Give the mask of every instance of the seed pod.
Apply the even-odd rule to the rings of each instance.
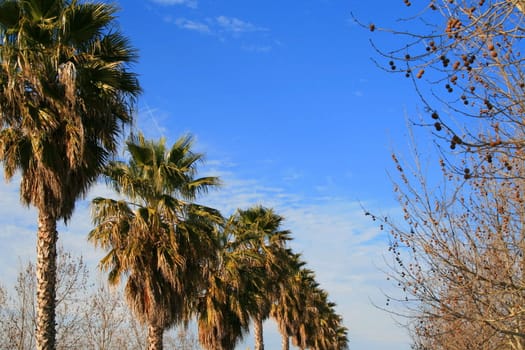
[[[461,144],[463,143],[460,137],[456,135],[454,135],[452,139],[452,143],[453,142],[457,144]]]

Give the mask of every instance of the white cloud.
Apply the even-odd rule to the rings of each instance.
[[[184,18],[177,18],[174,22],[179,28],[188,30],[192,31],[196,31],[202,33],[211,33],[211,31],[208,25],[202,22],[195,21]]]
[[[219,16],[213,19],[209,18],[204,21],[193,20],[185,18],[178,18],[174,20],[169,16],[164,18],[165,21],[172,22],[176,24],[179,28],[198,32],[218,35],[226,33],[236,36],[238,36],[243,33],[262,31],[266,31],[266,29],[257,26],[249,22],[244,21],[234,17]],[[261,45],[256,47],[263,48]]]
[[[163,5],[183,5],[187,6],[191,8],[195,8],[199,5],[198,4],[197,0],[151,0],[152,2]]]
[[[266,31],[266,29],[257,26],[249,22],[244,21],[234,17],[220,16],[214,18],[219,27],[226,31],[234,33],[241,33],[259,31]]]
[[[240,47],[246,51],[256,53],[267,53],[271,51],[275,45],[281,46],[280,41],[269,39],[266,33],[258,35],[255,33],[267,32],[268,29],[256,25],[252,23],[235,17],[219,16],[212,18],[191,19],[183,17],[174,18],[170,15],[166,15],[162,18],[164,22],[175,24],[178,28],[203,34],[207,34],[214,37],[223,42],[231,38],[237,39],[242,38],[251,40]]]

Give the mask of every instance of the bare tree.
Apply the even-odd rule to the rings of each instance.
[[[9,297],[6,292],[6,298],[5,311],[2,315],[3,333],[2,341],[4,349],[15,349],[19,350],[32,349],[36,346],[35,332],[36,326],[36,311],[35,307],[36,287],[36,279],[34,271],[34,265],[29,263],[25,268],[19,272],[16,284],[14,287],[15,297]]]
[[[59,248],[57,266],[57,289],[56,293],[57,297],[56,309],[57,335],[57,349],[61,349],[65,350],[85,347],[85,322],[84,318],[85,312],[88,306],[85,301],[88,297],[90,288],[89,281],[89,272],[84,262],[82,257],[75,257],[61,248]]]
[[[3,348],[7,348],[7,340],[8,326],[7,317],[8,319],[7,310],[7,293],[5,289],[4,289],[2,285],[0,285],[0,334],[3,334],[3,336],[0,336],[0,348],[5,349]]]
[[[118,350],[143,350],[147,348],[146,340],[147,329],[135,319],[124,301],[122,291],[118,289],[111,290],[105,283],[99,282],[94,285],[90,282],[89,272],[82,258],[73,256],[59,248],[57,272],[57,349]],[[36,348],[35,330],[36,326],[36,288],[35,265],[30,262],[19,273],[16,284],[13,289],[13,295],[9,295],[6,289],[0,286],[0,350],[31,350]],[[181,328],[177,333],[167,332],[165,339],[167,348],[186,350],[200,349],[195,336],[191,331]]]
[[[88,285],[88,272],[82,258],[75,258],[59,248],[57,271],[57,282],[58,280],[56,317],[57,325],[57,349],[83,348],[83,311],[85,298]],[[29,262],[24,269],[19,272],[14,290],[14,297],[8,297],[4,290],[5,308],[0,316],[2,317],[1,323],[4,331],[2,340],[3,344],[2,349],[34,349],[36,345],[35,331],[36,327],[36,282],[35,265]]]
[[[85,317],[87,326],[85,330],[86,338],[86,348],[97,350],[124,349],[131,340],[129,336],[130,332],[126,332],[127,322],[129,318],[127,309],[121,295],[116,291],[111,291],[104,283],[99,285],[89,299]]]
[[[415,124],[432,127],[441,158],[438,179],[424,171],[416,151],[414,167],[393,157],[399,172],[399,180],[395,187],[405,221],[400,223],[384,217],[374,216],[392,234],[393,272],[390,277],[402,288],[404,296],[393,299],[407,305],[416,349],[523,349],[525,345],[524,269],[525,229],[523,225],[525,217],[524,196],[525,124],[523,118],[525,110],[525,80],[523,48],[525,9],[522,0],[431,0],[412,4],[410,0],[404,0],[407,15],[397,28],[374,23],[367,26],[372,31],[394,36],[401,41],[390,40],[391,47],[374,46],[382,58],[377,63],[390,72],[399,73],[411,80],[428,114]]]
[[[187,327],[181,326],[176,329],[169,331],[165,340],[166,344],[166,348],[170,349],[187,350],[200,350],[201,348],[196,335]]]
[[[392,235],[391,249],[393,255],[392,272],[390,276],[402,290],[402,297],[389,297],[390,302],[398,301],[406,307],[406,316],[410,317],[413,336],[418,349],[496,349],[502,348],[520,350],[525,348],[525,299],[525,166],[520,158],[508,158],[502,154],[479,168],[492,176],[469,178],[468,171],[461,175],[450,170],[441,162],[441,178],[434,187],[424,172],[416,154],[415,166],[411,168],[393,157],[399,171],[399,180],[394,187],[403,210],[404,222],[399,222],[387,217],[372,216]],[[477,161],[474,153],[468,161]]]
[[[147,328],[139,323],[128,308],[121,290],[117,288],[110,288],[106,282],[98,282],[96,289],[92,292],[87,301],[88,305],[86,309],[84,335],[87,335],[84,349],[101,350],[125,349],[128,350],[142,350],[147,349]],[[176,334],[172,331],[166,332],[164,340],[167,349],[194,350],[200,349],[198,342],[194,334],[183,327],[178,329]]]
[[[394,35],[400,41],[389,39],[393,47],[374,46],[382,58],[376,62],[388,71],[402,74],[412,80],[428,115],[423,124],[434,128],[437,137],[443,139],[448,147],[469,152],[479,152],[484,154],[477,161],[486,165],[495,154],[503,152],[508,157],[522,157],[522,150],[525,145],[523,114],[525,110],[525,82],[523,40],[525,33],[524,3],[520,0],[430,0],[413,4],[408,0],[404,0],[407,7],[406,17],[397,23],[400,28],[384,27],[380,23],[367,25],[375,34]],[[478,170],[480,163],[471,164],[472,175]],[[472,127],[473,123],[482,125],[482,129]]]

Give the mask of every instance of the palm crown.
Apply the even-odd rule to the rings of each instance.
[[[2,41],[0,48],[0,159],[4,164],[6,177],[11,178],[17,169],[22,171],[21,195],[24,202],[40,207],[46,207],[55,217],[67,219],[71,216],[78,195],[84,194],[100,172],[110,154],[116,150],[117,138],[124,124],[131,121],[131,103],[140,91],[135,74],[127,72],[127,65],[136,59],[136,53],[124,36],[113,27],[115,8],[104,4],[78,3],[74,1],[0,1],[0,37]]]
[[[136,316],[158,333],[175,323],[187,320],[204,282],[209,265],[216,254],[216,238],[214,234],[223,220],[218,211],[191,202],[197,194],[220,184],[216,177],[195,178],[197,163],[203,159],[201,154],[191,152],[192,138],[188,136],[180,138],[168,151],[162,138],[159,142],[148,141],[140,134],[128,140],[127,145],[131,158],[128,164],[121,162],[112,162],[106,172],[108,181],[125,200],[99,198],[93,199],[93,218],[96,227],[89,234],[90,241],[109,251],[101,261],[101,268],[109,271],[109,279],[112,284],[118,283],[123,276],[128,276],[125,289],[127,299]],[[162,348],[162,338],[148,341],[157,344],[155,348]]]

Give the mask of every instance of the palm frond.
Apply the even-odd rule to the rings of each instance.
[[[96,226],[89,238],[111,250],[115,256],[105,262],[107,267],[115,264],[115,276],[127,275],[126,290],[127,299],[137,317],[143,321],[167,327],[177,322],[186,321],[195,306],[211,270],[212,261],[216,258],[217,243],[216,232],[222,224],[223,218],[217,210],[193,203],[183,196],[182,188],[193,182],[196,169],[180,168],[178,164],[170,163],[164,139],[157,141],[146,140],[142,133],[131,135],[126,144],[130,158],[128,162],[111,162],[104,172],[107,181],[119,194],[128,198],[131,203],[126,203],[125,210],[118,208],[119,201],[100,199],[93,200],[93,219]],[[210,186],[216,181],[210,180]]]
[[[63,18],[65,29],[64,33],[65,41],[75,45],[85,46],[87,42],[91,42],[102,36],[104,30],[108,28],[115,19],[116,8],[110,5],[105,4],[87,3],[83,3],[81,4],[72,4],[64,13]]]

